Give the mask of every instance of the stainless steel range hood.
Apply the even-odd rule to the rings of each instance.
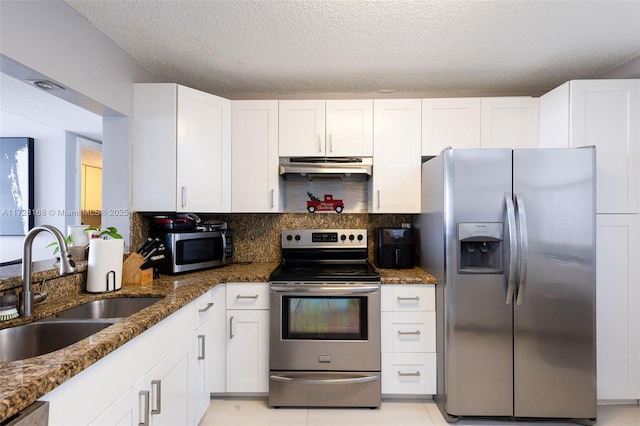
[[[289,176],[304,176],[311,180],[343,180],[347,178],[353,178],[366,179],[372,175],[372,157],[280,157],[280,175]]]

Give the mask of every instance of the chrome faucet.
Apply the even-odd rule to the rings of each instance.
[[[32,285],[32,244],[36,235],[42,231],[46,231],[53,235],[57,241],[60,251],[60,263],[59,272],[61,276],[76,272],[75,264],[71,258],[63,235],[60,230],[50,225],[42,225],[32,228],[26,235],[23,244],[22,273],[22,292],[20,295],[19,312],[21,316],[28,317],[32,315],[32,310],[34,302],[34,296],[31,289]]]

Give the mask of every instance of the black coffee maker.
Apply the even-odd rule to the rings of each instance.
[[[411,228],[377,228],[376,255],[376,263],[378,267],[392,269],[405,269],[414,267],[413,233]]]

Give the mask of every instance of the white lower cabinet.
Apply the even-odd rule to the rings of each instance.
[[[269,290],[268,283],[227,283],[226,288],[227,309],[226,318],[227,336],[226,393],[268,393],[269,355]]]
[[[640,400],[640,267],[638,263],[640,256],[640,227],[638,214],[597,214],[596,286],[597,338],[597,396],[599,400]]]
[[[155,425],[197,425],[201,418],[206,399],[193,397],[205,392],[208,398],[209,392],[198,376],[200,368],[206,370],[206,365],[199,364],[198,357],[206,353],[206,349],[197,344],[203,341],[197,336],[209,329],[208,315],[198,311],[208,305],[211,295],[207,293],[157,324],[41,398],[50,402],[49,425],[136,425],[140,424]]]
[[[136,412],[137,416],[134,415],[134,424],[159,426],[164,425],[170,426],[194,424],[189,422],[190,413],[189,406],[189,365],[191,360],[189,350],[191,341],[186,341],[142,379],[134,388],[133,393],[137,397]]]
[[[392,285],[383,285],[381,289],[381,340],[382,362],[382,395],[420,395],[436,393],[436,384],[435,289],[434,285],[412,284],[394,284]]]

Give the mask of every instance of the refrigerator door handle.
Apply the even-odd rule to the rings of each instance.
[[[517,242],[516,225],[515,208],[512,193],[506,191],[505,196],[505,200],[509,239],[509,255],[506,298],[505,304],[511,304],[513,300],[514,294],[516,276],[517,262]]]
[[[519,233],[519,243],[520,258],[518,276],[518,285],[516,295],[516,305],[522,305],[525,291],[528,260],[528,238],[527,229],[526,210],[521,196],[517,192],[515,195],[515,204]]]

